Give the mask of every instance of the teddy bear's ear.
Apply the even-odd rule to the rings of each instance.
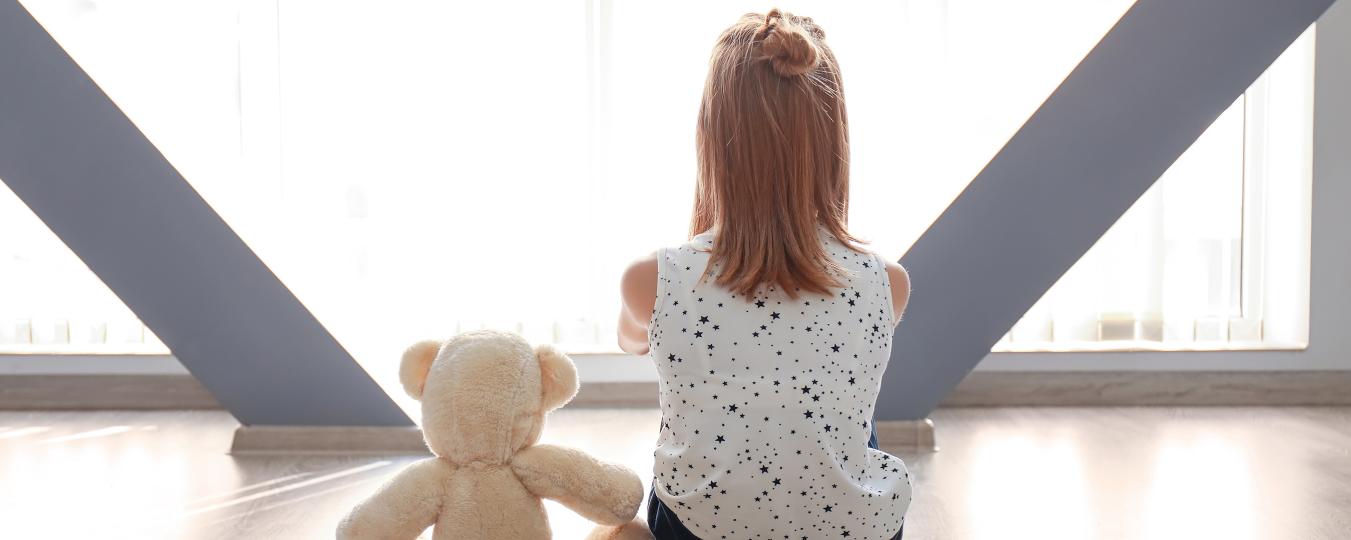
[[[406,392],[412,397],[420,400],[429,370],[438,353],[442,343],[434,340],[426,340],[417,343],[407,349],[403,354],[400,366],[400,380]]]
[[[576,368],[570,358],[548,345],[542,345],[536,348],[536,355],[541,369],[541,406],[546,410],[556,409],[566,404],[574,397],[578,390],[578,382]]]

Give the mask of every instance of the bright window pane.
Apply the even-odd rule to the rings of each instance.
[[[18,198],[4,183],[0,182],[0,264],[0,353],[88,353],[166,354],[167,350],[98,278]]]

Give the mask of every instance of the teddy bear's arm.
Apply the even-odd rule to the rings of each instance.
[[[340,540],[375,539],[403,540],[416,538],[428,527],[434,524],[439,514],[444,496],[444,486],[449,472],[448,465],[435,457],[412,464],[383,485],[370,497],[354,508],[339,524],[337,535]]]
[[[556,500],[586,518],[603,525],[621,525],[631,520],[636,514],[642,499],[642,483],[636,474],[627,468],[602,462],[578,450],[550,445],[537,445],[520,451],[513,459],[512,468],[525,487],[537,496]]]

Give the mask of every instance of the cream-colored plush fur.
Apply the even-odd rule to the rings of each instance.
[[[633,471],[597,460],[578,450],[537,443],[546,413],[571,401],[579,385],[572,360],[547,345],[533,349],[518,335],[490,330],[465,333],[443,343],[428,341],[415,344],[404,353],[400,370],[401,383],[412,397],[421,400],[424,438],[435,456],[409,466],[349,513],[338,527],[339,539],[414,539],[431,525],[435,540],[538,540],[552,538],[540,497],[553,499],[600,525],[588,538],[599,540],[631,540],[652,538],[635,515],[643,497],[641,481]]]

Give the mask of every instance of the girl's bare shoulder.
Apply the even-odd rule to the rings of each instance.
[[[624,270],[621,280],[621,290],[625,305],[629,309],[647,307],[649,311],[654,304],[658,278],[658,268],[657,253],[653,252],[632,261]]]
[[[892,295],[894,319],[892,324],[899,324],[909,299],[911,288],[910,276],[906,270],[899,262],[884,256],[878,256],[884,262]]]

